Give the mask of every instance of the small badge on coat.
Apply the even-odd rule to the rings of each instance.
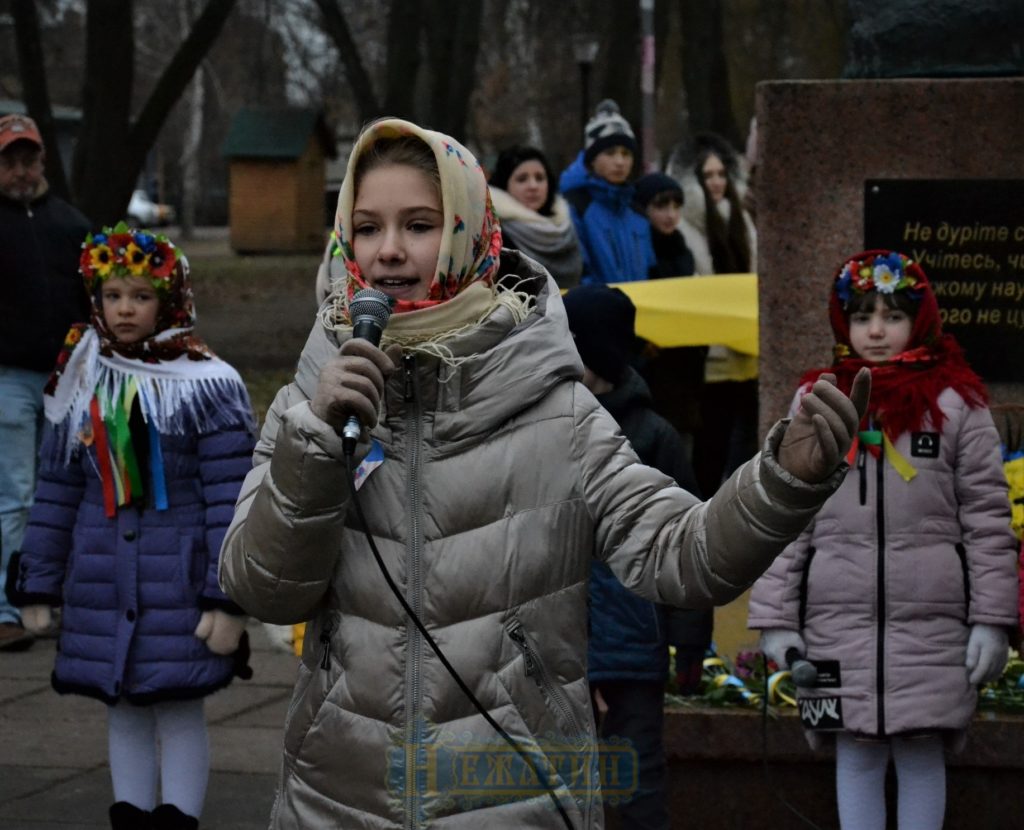
[[[356,491],[361,487],[372,472],[384,462],[385,458],[381,444],[375,439],[373,439],[370,451],[356,469],[354,477]]]
[[[841,678],[839,661],[835,660],[809,660],[817,671],[817,678],[814,688],[836,688],[841,686]]]
[[[937,458],[939,455],[939,443],[940,437],[938,432],[912,432],[911,437],[911,454],[913,457],[932,458]]]
[[[841,697],[820,697],[799,699],[798,702],[801,721],[805,728],[813,730],[837,730],[844,727],[842,714]]]

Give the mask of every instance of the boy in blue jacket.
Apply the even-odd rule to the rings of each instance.
[[[629,182],[634,163],[636,140],[631,128],[613,100],[606,99],[598,105],[595,115],[588,123],[584,132],[584,148],[560,177],[560,190],[567,201],[580,243],[584,264],[582,283],[613,283],[646,279],[657,268],[648,219],[633,209],[634,189]]]

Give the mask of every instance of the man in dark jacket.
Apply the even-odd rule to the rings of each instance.
[[[20,545],[35,486],[37,455],[43,420],[43,389],[71,323],[88,319],[89,304],[78,269],[79,249],[90,226],[86,218],[71,205],[49,193],[43,173],[44,153],[39,130],[32,119],[17,114],[0,117],[0,325],[0,469],[0,543],[3,552],[0,573],[0,650],[20,650],[30,647],[33,638],[22,628],[18,611],[8,603],[4,590],[10,556]]]
[[[588,677],[595,700],[601,738],[627,738],[637,753],[639,766],[638,787],[633,799],[617,808],[622,827],[667,830],[670,825],[666,804],[666,773],[662,739],[664,696],[669,666],[669,644],[676,647],[677,680],[682,693],[692,693],[699,682],[703,656],[711,640],[713,612],[668,609],[628,592],[602,562],[593,564],[589,587],[590,637],[588,651]],[[680,486],[698,495],[695,478],[678,432],[654,410],[646,383],[629,364],[635,341],[635,306],[621,290],[600,285],[587,285],[572,289],[564,298],[569,325],[584,366],[583,382],[616,421],[642,462],[672,476]]]

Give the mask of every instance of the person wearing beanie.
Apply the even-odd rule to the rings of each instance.
[[[629,182],[632,173],[637,145],[633,131],[614,101],[606,99],[598,105],[594,117],[587,123],[584,133],[584,146],[574,161],[561,175],[560,188],[569,205],[584,259],[583,283],[612,283],[647,279],[657,267],[647,219],[633,209],[634,188]]]
[[[678,227],[685,196],[678,181],[663,173],[651,172],[638,179],[635,185],[634,207],[646,216],[651,226],[651,237],[656,259],[656,265],[651,277],[670,277],[689,276],[694,274],[694,257]]]
[[[16,113],[0,117],[0,275],[3,281],[0,302],[0,443],[5,448],[0,457],[0,651],[19,651],[29,648],[35,638],[23,627],[20,613],[4,596],[10,557],[20,548],[36,486],[37,454],[43,430],[43,390],[70,325],[89,318],[89,301],[78,272],[81,241],[89,230],[89,222],[78,210],[49,191],[44,172],[45,153],[39,128],[31,118]]]
[[[650,343],[644,347],[639,369],[650,389],[656,411],[670,422],[681,435],[687,451],[687,458],[692,458],[693,435],[701,427],[700,408],[704,382],[704,370],[707,348],[702,346],[662,349]],[[678,227],[685,194],[679,182],[664,173],[652,172],[641,177],[635,184],[634,207],[648,217],[652,242],[657,259],[656,272],[651,276],[667,278],[689,276],[694,274],[694,257]]]
[[[699,685],[704,654],[711,641],[713,611],[674,609],[645,600],[623,587],[604,563],[594,562],[589,583],[589,610],[588,677],[603,740],[626,738],[638,753],[639,781],[635,797],[616,808],[623,828],[666,828],[670,826],[666,803],[666,772],[662,739],[663,697],[669,669],[669,644],[676,648],[676,681],[681,694],[693,694]],[[571,289],[564,298],[569,327],[584,367],[583,382],[615,420],[643,463],[661,470],[691,492],[696,485],[682,442],[672,426],[655,412],[645,382],[630,364],[636,342],[634,327],[636,310],[629,298],[620,289],[594,284]]]
[[[797,702],[808,741],[813,748],[835,747],[838,819],[842,830],[941,830],[946,804],[945,752],[962,748],[979,699],[979,688],[999,678],[1007,661],[1009,636],[1018,630],[1016,548],[999,440],[982,379],[973,371],[953,335],[943,332],[937,297],[921,265],[902,252],[871,249],[847,258],[834,273],[826,311],[835,339],[833,363],[806,371],[789,412],[795,416],[803,406],[803,393],[826,372],[843,388],[867,368],[873,377],[869,407],[850,452],[843,484],[801,534],[754,585],[750,596],[748,626],[761,631],[761,651],[785,670],[793,648],[830,679],[797,689]],[[887,824],[885,783],[890,758],[896,774],[898,822]]]

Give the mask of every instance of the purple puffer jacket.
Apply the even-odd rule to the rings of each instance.
[[[900,435],[894,446],[918,473],[907,483],[889,463],[861,450],[843,483],[796,542],[792,543],[756,583],[750,599],[748,623],[750,628],[799,630],[806,641],[808,658],[819,663],[819,688],[799,690],[801,719],[812,730],[842,729],[865,735],[882,736],[919,730],[964,730],[976,706],[976,690],[969,683],[965,662],[969,626],[979,623],[1015,628],[1017,580],[1014,539],[997,433],[988,409],[970,409],[956,392],[947,388],[938,399],[947,419],[940,434],[926,424],[922,431]]]
[[[217,580],[217,559],[242,481],[250,469],[254,438],[247,427],[237,423],[207,434],[160,435],[170,509],[121,507],[113,520],[105,516],[101,481],[97,474],[95,447],[76,452],[69,466],[62,465],[53,429],[48,427],[37,490],[21,552],[7,579],[9,591],[17,605],[44,603],[63,606],[60,640],[52,683],[58,693],[74,692],[113,702],[122,697],[134,703],[200,697],[228,684],[233,677],[235,657],[214,655],[193,633],[202,611],[215,608],[242,613],[220,590]]]

